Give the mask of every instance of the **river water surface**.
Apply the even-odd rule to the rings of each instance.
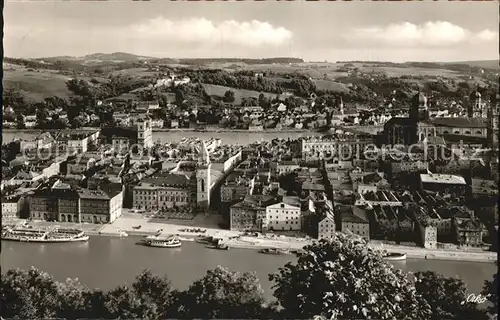
[[[255,250],[241,249],[233,249],[226,251],[207,249],[201,244],[193,242],[184,242],[181,248],[174,249],[145,247],[135,244],[140,239],[136,237],[119,238],[101,237],[91,237],[88,243],[42,244],[2,241],[2,253],[0,259],[2,272],[17,267],[25,269],[33,266],[48,272],[58,280],[77,277],[84,284],[93,288],[109,289],[118,285],[126,283],[130,284],[143,269],[148,269],[159,275],[167,275],[175,288],[184,289],[196,280],[204,276],[207,270],[212,269],[219,265],[226,267],[233,271],[255,271],[259,278],[267,298],[272,298],[271,284],[267,274],[275,272],[287,262],[295,260],[295,256],[289,255],[284,256],[264,255]],[[394,266],[411,271],[422,271],[429,270],[441,273],[447,276],[458,276],[466,282],[470,292],[480,292],[485,280],[491,279],[496,270],[495,265],[491,263],[427,260],[414,260],[410,259],[405,262],[395,262]]]

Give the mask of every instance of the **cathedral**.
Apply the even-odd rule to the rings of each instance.
[[[427,99],[423,93],[419,92],[411,99],[411,105],[408,117],[396,117],[389,120],[384,126],[384,139],[386,144],[391,145],[411,145],[419,142],[430,136],[436,136],[436,130],[433,124],[429,120],[429,112],[427,103]]]
[[[498,142],[499,138],[500,106],[500,93],[497,93],[493,98],[491,102],[491,106],[488,111],[488,123],[487,130],[488,146],[493,149],[498,150],[499,146]]]
[[[427,103],[427,99],[423,94],[419,92],[412,98],[409,116],[405,118],[393,118],[386,123],[384,127],[384,140],[386,144],[393,145],[409,145],[424,141],[426,137],[439,136],[444,136],[448,141],[448,138],[454,141],[458,139],[465,142],[469,140],[479,141],[483,146],[494,147],[498,148],[498,128],[499,106],[499,95],[494,96],[490,104],[486,103],[479,92],[475,91],[470,96],[470,102],[467,109],[467,117],[448,118],[440,117],[430,119]]]
[[[469,100],[469,104],[467,110],[467,114],[469,118],[487,118],[487,107],[486,103],[482,100],[482,95],[477,90],[471,94]]]

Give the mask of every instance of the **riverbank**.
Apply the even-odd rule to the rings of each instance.
[[[87,234],[91,236],[121,237],[128,236],[147,236],[157,234],[166,235],[177,234],[185,241],[193,241],[200,236],[210,236],[223,239],[226,244],[233,248],[260,250],[264,248],[275,248],[291,250],[298,250],[307,245],[312,244],[314,240],[305,238],[299,238],[275,235],[266,237],[262,236],[258,237],[247,236],[242,232],[219,229],[213,221],[204,224],[198,220],[176,221],[160,219],[150,219],[137,215],[121,217],[111,224],[102,225],[69,223],[31,222],[32,225],[42,227],[57,225],[81,229]],[[373,248],[390,252],[406,253],[408,259],[418,259],[472,262],[493,262],[497,260],[497,253],[477,250],[456,250],[428,249],[416,247],[389,245],[380,245],[376,243],[371,243]],[[205,232],[191,232],[195,229],[201,229]],[[13,223],[22,221],[18,219]],[[4,224],[9,223],[4,220]]]

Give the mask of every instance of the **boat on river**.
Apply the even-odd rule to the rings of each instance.
[[[209,245],[205,246],[208,248],[222,250],[229,250],[229,246],[226,244],[220,243],[222,244],[217,244]]]
[[[173,248],[178,248],[182,246],[182,243],[179,237],[175,236],[163,237],[156,236],[152,236],[145,239],[144,240],[144,244],[151,247]]]
[[[407,257],[405,253],[399,253],[395,252],[397,253],[386,253],[383,255],[383,259],[389,261],[404,261],[408,258]]]
[[[89,236],[79,229],[54,227],[48,228],[36,228],[24,226],[16,226],[14,227],[9,227],[2,230],[1,239],[4,240],[24,242],[34,242],[53,243],[76,242],[84,242],[89,240]]]
[[[289,252],[289,251],[285,249],[273,248],[266,248],[259,250],[260,253],[276,255],[281,255],[288,254]]]

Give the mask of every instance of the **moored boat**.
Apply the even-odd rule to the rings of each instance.
[[[144,240],[145,245],[153,247],[173,248],[177,248],[182,246],[182,243],[180,239],[176,236],[172,236],[170,237],[149,237]]]
[[[207,245],[206,247],[208,248],[222,250],[229,250],[229,246],[226,244],[218,244],[214,245]]]
[[[389,261],[402,261],[406,260],[407,257],[405,253],[386,253],[383,255],[383,259]]]
[[[25,227],[14,227],[12,228],[8,228],[2,231],[2,240],[26,242],[60,243],[67,242],[83,242],[89,240],[89,236],[85,234],[82,230],[77,229],[53,227],[53,228],[38,229]]]
[[[272,248],[265,248],[258,251],[265,254],[281,255],[290,253],[289,252],[289,251],[284,249]]]

